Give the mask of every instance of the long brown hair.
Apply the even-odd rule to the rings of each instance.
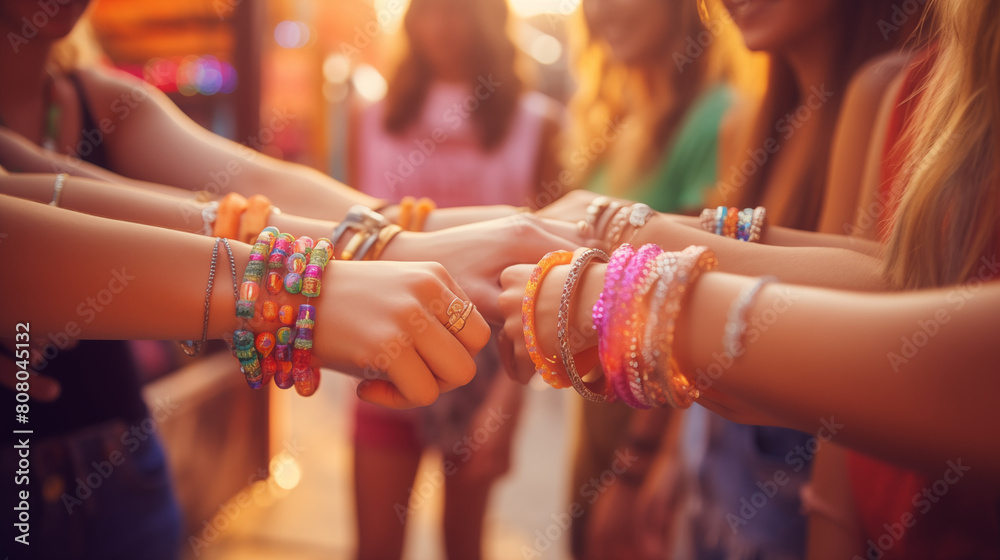
[[[677,4],[672,19],[673,27],[657,59],[638,67],[630,67],[614,59],[606,44],[591,34],[582,7],[578,8],[571,22],[571,46],[578,87],[569,105],[572,118],[563,156],[563,166],[574,172],[578,184],[588,177],[600,163],[606,162],[610,169],[610,190],[620,195],[660,160],[673,139],[685,112],[708,85],[726,80],[730,76],[734,63],[735,34],[732,24],[714,14],[710,20],[703,0],[663,0]],[[612,147],[594,157],[579,158],[581,148],[608,134],[610,128],[617,139]],[[700,41],[707,45],[695,44],[694,56],[689,56],[689,41]]]
[[[936,57],[904,141],[912,148],[899,178],[899,186],[905,186],[886,254],[886,275],[890,286],[902,289],[924,288],[952,284],[972,278],[980,269],[983,259],[996,259],[1000,234],[1000,3],[993,0],[931,0],[939,20]]]
[[[829,49],[845,55],[837,57],[832,83],[823,85],[834,94],[810,117],[819,119],[821,133],[808,151],[811,156],[811,166],[796,179],[786,213],[768,212],[768,220],[772,224],[808,230],[816,229],[821,214],[833,136],[846,88],[851,77],[864,62],[879,54],[892,50],[908,38],[901,33],[891,37],[884,34],[884,25],[890,22],[894,0],[838,0],[836,21],[829,24],[837,26],[836,43],[828,45]],[[789,136],[783,127],[789,123],[783,120],[786,115],[795,113],[807,100],[801,98],[792,67],[781,57],[770,56],[766,91],[755,120],[739,153],[743,159],[770,145],[769,152],[775,153]],[[762,203],[769,183],[773,157],[758,166],[748,166],[755,171],[751,173],[740,172],[751,160],[742,161],[733,175],[725,177],[720,189],[723,193],[723,204],[750,208]],[[727,200],[725,190],[735,187],[737,200]]]
[[[460,3],[462,12],[469,20],[474,31],[473,36],[477,38],[469,54],[471,63],[468,81],[473,87],[492,76],[493,82],[499,83],[489,97],[480,101],[479,109],[472,113],[471,118],[478,130],[482,147],[489,150],[499,145],[506,135],[523,89],[523,83],[517,72],[517,51],[507,31],[508,9],[506,0],[469,0]],[[406,52],[390,80],[385,102],[385,114],[384,125],[387,131],[400,135],[416,121],[422,111],[428,90],[434,78],[431,68],[423,55],[411,39],[414,14],[424,0],[413,0],[403,21],[407,44]]]

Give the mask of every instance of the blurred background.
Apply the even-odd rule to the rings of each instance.
[[[272,156],[310,166],[345,181],[348,108],[382,99],[397,50],[407,0],[173,0],[169,2],[98,0],[90,13],[93,33],[109,64],[157,86],[202,127]],[[197,362],[180,356],[157,357],[157,343],[147,343],[148,362],[145,395],[165,444],[185,520],[183,549],[187,558],[285,559],[352,558],[356,547],[352,468],[352,431],[355,381],[326,371],[322,390],[307,400],[285,391],[249,392],[227,351]],[[528,390],[512,454],[511,472],[495,487],[488,509],[484,539],[486,558],[567,558],[569,473],[570,393],[547,390],[543,383]],[[523,72],[533,87],[564,104],[573,90],[567,67],[566,27],[580,0],[510,0],[512,36],[522,55]],[[440,455],[425,455],[409,505],[404,558],[444,558],[441,532],[444,476]]]

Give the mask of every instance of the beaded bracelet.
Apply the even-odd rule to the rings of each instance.
[[[611,345],[612,338],[610,328],[614,311],[614,307],[623,274],[630,261],[634,258],[635,252],[631,244],[625,243],[616,249],[612,255],[606,270],[604,287],[592,309],[592,320],[598,335],[598,350],[600,361],[605,372],[605,376],[610,378],[613,361],[613,349]]]
[[[274,377],[275,385],[281,389],[287,389],[292,387],[294,383],[294,379],[292,373],[293,366],[292,359],[292,346],[293,336],[292,329],[286,326],[278,329],[276,333],[275,358],[278,366],[278,370]],[[287,306],[290,310],[292,306]]]
[[[207,203],[202,209],[201,213],[202,223],[202,229],[198,232],[202,235],[209,236],[213,234],[214,228],[214,224],[218,219],[219,202],[215,201]]]
[[[675,408],[688,408],[698,396],[699,392],[685,375],[680,371],[672,352],[676,323],[685,293],[701,273],[713,269],[718,262],[713,252],[706,247],[690,246],[678,255],[676,267],[669,280],[659,280],[668,282],[665,305],[652,310],[651,315],[658,316],[658,321],[664,325],[658,337],[654,339],[647,339],[645,344],[652,345],[654,354],[658,362],[656,373],[665,385],[665,395],[669,405]]]
[[[663,250],[653,244],[646,244],[638,251],[625,269],[620,282],[607,330],[609,353],[609,361],[605,364],[605,370],[619,399],[635,408],[650,408],[642,393],[642,386],[634,386],[638,376],[630,371],[630,363],[635,353],[636,347],[632,337],[638,326],[633,323],[637,319],[633,311],[638,303],[635,299],[638,293],[638,287],[649,272],[652,262]]]
[[[586,211],[586,218],[577,223],[578,230],[581,235],[586,235],[592,232],[596,231],[598,221],[600,217],[607,209],[611,202],[610,198],[603,196],[599,196],[591,201]]]
[[[299,308],[299,314],[296,323],[296,335],[293,343],[292,358],[292,375],[295,388],[298,393],[303,396],[311,396],[318,388],[318,377],[311,366],[314,325],[315,327],[316,308],[309,304],[302,304]]]
[[[630,212],[630,207],[622,207],[614,214],[608,226],[606,234],[604,237],[608,241],[611,246],[616,246],[620,243],[625,227],[628,223]]]
[[[649,244],[640,249],[634,262],[639,270],[632,282],[632,301],[628,308],[623,308],[623,312],[628,314],[629,319],[621,335],[628,348],[625,363],[625,378],[632,397],[646,408],[650,408],[656,404],[655,399],[651,398],[652,388],[647,386],[649,372],[644,366],[642,351],[645,331],[643,327],[649,323],[650,308],[645,303],[647,295],[659,279],[657,259],[663,252],[661,248],[655,245]]]
[[[568,251],[555,251],[549,253],[542,258],[532,272],[525,290],[522,306],[522,323],[526,346],[530,357],[535,366],[535,370],[547,384],[555,388],[564,388],[572,385],[566,373],[553,371],[549,363],[556,363],[541,355],[537,340],[535,319],[536,307],[536,297],[542,281],[550,269],[555,266],[569,264],[573,259],[573,253]]]
[[[668,388],[666,382],[656,374],[659,359],[661,355],[652,342],[657,331],[659,314],[655,311],[662,309],[678,265],[678,252],[667,252],[658,256],[655,263],[656,286],[651,299],[649,307],[650,312],[646,323],[641,353],[644,367],[643,376],[643,386],[650,400],[661,407],[669,405]]]
[[[55,178],[53,188],[53,195],[52,199],[49,203],[50,206],[59,207],[64,186],[67,175],[66,173],[58,173]]]
[[[766,210],[761,206],[754,209],[746,208],[742,210],[720,206],[714,209],[710,208],[704,209],[700,216],[700,227],[710,233],[749,242],[759,242],[766,214]]]
[[[270,253],[271,244],[279,233],[276,228],[271,227],[262,230],[251,250],[249,262],[244,273],[243,281],[240,287],[239,299],[236,304],[236,316],[245,319],[252,319],[254,315],[254,305],[260,295],[260,284],[263,279],[267,259]]]
[[[565,371],[574,389],[585,399],[595,402],[607,402],[615,400],[614,393],[606,376],[602,377],[600,381],[591,384],[583,381],[577,369],[575,360],[569,340],[569,318],[571,303],[578,285],[579,279],[588,265],[595,259],[605,262],[609,262],[609,257],[603,250],[591,248],[585,251],[576,257],[573,261],[562,292],[557,318],[557,333],[560,354]]]

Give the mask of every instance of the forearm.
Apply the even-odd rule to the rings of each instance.
[[[767,285],[754,305],[745,339],[746,353],[726,368],[721,340],[729,306],[739,293],[754,280],[713,272],[703,277],[689,295],[680,318],[674,350],[684,370],[697,378],[700,372],[721,371],[721,375],[711,381],[711,390],[748,401],[797,429],[814,432],[828,420],[844,426],[835,433],[836,442],[913,466],[937,469],[948,459],[963,457],[993,476],[1000,474],[1000,446],[982,437],[980,426],[998,425],[1000,414],[993,401],[1000,388],[994,359],[1000,302],[1000,284],[970,292],[960,289],[884,296],[838,293],[802,287]],[[974,292],[974,302],[964,299]]]
[[[304,166],[269,159],[264,163],[253,161],[245,164],[246,170],[241,174],[233,175],[230,183],[221,192],[236,192],[246,197],[257,195],[267,196],[273,204],[284,212],[308,218],[324,220],[341,220],[352,206],[360,204],[374,209],[380,205],[381,201],[349,187],[320,172]],[[256,153],[255,158],[266,158]]]
[[[667,250],[682,250],[691,245],[710,246],[719,258],[719,271],[752,276],[776,275],[782,282],[812,286],[863,291],[880,291],[885,289],[881,273],[882,265],[878,259],[852,250],[836,247],[796,246],[773,246],[763,243],[749,243],[711,234],[697,227],[691,227],[671,216],[656,216],[640,229],[631,242],[637,247],[647,243],[655,243]],[[789,240],[780,238],[793,230],[780,230],[771,233],[783,241]]]
[[[163,229],[103,219],[1,196],[0,217],[7,235],[0,244],[0,260],[19,266],[3,275],[1,293],[5,294],[1,313],[5,325],[29,321],[35,338],[50,333],[64,333],[76,339],[200,339],[203,328],[205,296],[213,239]],[[232,280],[225,248],[221,246],[211,304],[209,338],[220,338],[236,328]],[[231,240],[238,272],[246,267],[250,247]]]
[[[122,220],[189,232],[198,232],[205,226],[201,214],[206,204],[193,201],[189,193],[175,189],[174,191],[189,195],[184,198],[153,191],[74,176],[66,176],[58,204],[62,208],[113,219]],[[48,204],[53,198],[56,175],[15,174],[0,176],[0,194]]]
[[[777,226],[766,226],[762,233],[760,243],[766,245],[785,247],[825,247],[846,249],[858,252],[865,255],[877,258],[881,256],[881,245],[875,241],[851,236],[826,233],[821,233],[799,230]],[[700,218],[691,216],[669,215],[670,219],[676,223],[701,230]]]

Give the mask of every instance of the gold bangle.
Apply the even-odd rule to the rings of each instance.
[[[379,231],[378,236],[378,240],[374,247],[373,251],[366,257],[366,260],[379,260],[388,244],[393,240],[396,235],[403,231],[403,228],[397,225],[392,224]]]

